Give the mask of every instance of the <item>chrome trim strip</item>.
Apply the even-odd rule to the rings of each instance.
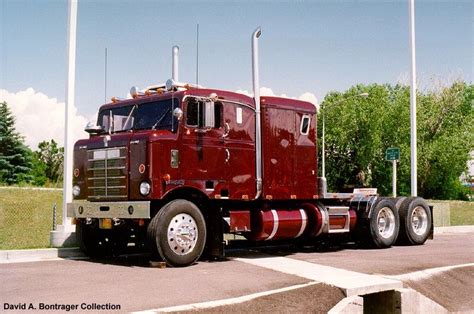
[[[108,180],[109,179],[123,179],[127,177],[125,176],[112,176],[114,177],[110,176],[112,177],[107,177]],[[90,177],[92,178],[88,178],[88,180],[101,180],[106,179],[106,177]]]
[[[124,166],[120,166],[122,167],[107,167],[108,170],[118,170],[127,168]],[[102,168],[87,168],[88,171],[101,170],[105,170],[106,168],[104,167],[100,167]]]
[[[240,102],[231,100],[223,99],[219,101],[222,101],[220,102],[227,103],[225,102],[229,103],[236,104],[250,109],[255,112],[255,108],[254,108],[251,106],[247,104]]]
[[[96,196],[90,196],[87,198],[99,200],[103,199],[118,198],[126,198],[129,196],[125,195],[111,195],[107,196],[103,195],[100,195]]]
[[[224,103],[229,103],[236,104],[241,106],[246,107],[252,110],[253,111],[255,111],[255,107],[254,109],[251,105],[237,101],[226,99],[220,99],[217,101]],[[195,98],[201,100],[208,101],[212,99],[208,98],[210,97],[200,96],[189,94],[190,95],[185,95],[182,100],[183,104],[187,98]]]
[[[120,157],[104,158],[92,159],[88,159],[88,161],[98,161],[111,160],[126,159],[126,156],[120,156]]]
[[[119,147],[107,147],[92,149],[87,150],[87,152],[92,152],[100,150],[118,150],[116,149],[121,150],[126,150],[126,147],[122,146],[117,146]]]
[[[126,188],[126,186],[106,186],[108,187],[102,186],[96,186],[98,187],[93,186],[92,187],[88,187],[88,189],[107,189],[105,188],[110,189],[119,189]]]
[[[276,210],[272,209],[271,212],[273,216],[274,221],[273,228],[273,229],[271,233],[267,239],[264,240],[268,241],[266,240],[271,240],[275,235],[277,232],[279,225],[279,221],[278,214]]]
[[[300,214],[301,216],[302,222],[301,227],[298,233],[295,237],[296,238],[297,238],[302,235],[306,228],[307,224],[307,216],[305,211],[303,210],[305,209],[299,209]]]

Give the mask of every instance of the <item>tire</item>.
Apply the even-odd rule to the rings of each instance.
[[[425,200],[419,197],[411,197],[404,200],[401,205],[399,213],[400,217],[400,226],[399,243],[407,245],[420,245],[424,244],[429,236],[431,230],[432,218],[430,209]]]
[[[399,233],[400,223],[399,215],[395,205],[389,198],[381,198],[376,204],[370,213],[369,222],[370,237],[374,246],[378,248],[387,248],[392,246],[395,242]]]
[[[155,253],[160,257],[168,264],[175,267],[189,266],[197,261],[203,252],[206,241],[206,227],[205,220],[201,212],[197,206],[191,202],[184,200],[174,200],[163,207],[155,216],[149,224],[147,232],[149,245],[151,246],[152,254]]]
[[[76,238],[82,251],[88,256],[92,258],[100,258],[118,255],[126,249],[128,243],[128,239],[123,232],[125,230],[117,229],[103,230],[98,227],[97,223],[93,223],[89,225],[81,221],[76,224]]]
[[[397,210],[400,212],[400,209],[401,205],[403,202],[407,197],[397,197],[392,199]]]

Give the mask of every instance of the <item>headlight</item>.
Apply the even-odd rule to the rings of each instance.
[[[150,193],[151,187],[149,183],[145,181],[143,182],[141,182],[140,187],[140,194],[144,196],[146,196]]]
[[[73,186],[72,192],[73,196],[77,196],[76,197],[80,195],[80,187],[78,185],[74,185],[76,186]]]

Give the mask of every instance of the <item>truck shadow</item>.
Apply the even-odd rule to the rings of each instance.
[[[299,253],[318,253],[322,254],[336,252],[346,250],[352,250],[363,249],[353,242],[342,242],[329,239],[330,240],[319,241],[310,243],[296,242],[275,241],[271,244],[261,243],[253,243],[246,240],[237,240],[229,241],[225,248],[223,257],[215,257],[203,256],[198,262],[188,267],[192,267],[203,262],[217,263],[226,262],[238,258],[260,258],[280,256],[283,257],[290,256]],[[152,260],[150,255],[145,248],[129,248],[124,253],[117,256],[98,258],[92,258],[85,260],[86,262],[127,267],[160,268],[164,268],[164,264]]]

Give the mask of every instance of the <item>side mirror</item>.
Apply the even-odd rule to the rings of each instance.
[[[211,128],[215,127],[215,103],[211,101],[207,102],[205,102],[205,106],[204,111],[205,112],[204,117],[205,118],[204,125],[205,128]]]
[[[92,122],[89,122],[86,126],[84,130],[88,133],[92,135],[99,134],[104,132],[104,128],[103,127]]]
[[[179,108],[175,108],[173,111],[173,116],[179,121],[181,121],[183,116],[183,111]]]

